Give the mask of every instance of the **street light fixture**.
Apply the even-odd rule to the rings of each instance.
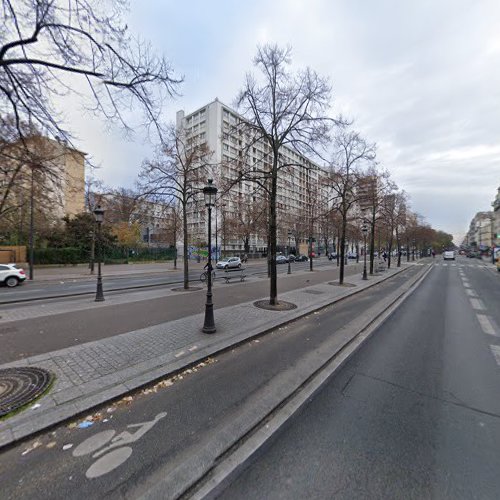
[[[367,280],[367,263],[366,240],[368,231],[368,227],[366,223],[367,222],[364,222],[362,227],[362,231],[364,239],[364,264],[362,280]]]
[[[99,204],[94,210],[94,214],[97,225],[97,229],[98,253],[98,266],[97,285],[95,301],[99,302],[104,300],[102,281],[101,267],[102,255],[102,249],[101,226],[104,219],[104,211]]]
[[[291,270],[290,255],[290,245],[292,234],[293,234],[291,230],[288,230],[288,269],[287,274],[291,274]]]
[[[204,333],[211,334],[216,332],[213,310],[212,293],[212,267],[211,244],[211,211],[215,204],[217,189],[213,184],[213,180],[208,178],[208,184],[203,189],[205,204],[208,210],[208,266],[207,289],[204,324],[202,330]]]

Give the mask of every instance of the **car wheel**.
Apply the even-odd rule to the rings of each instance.
[[[228,269],[229,266],[227,264],[224,268],[224,269]]]
[[[238,268],[241,268],[241,264],[242,263],[238,264]]]
[[[15,276],[9,276],[5,281],[6,286],[10,287],[14,287],[18,285],[19,281]]]

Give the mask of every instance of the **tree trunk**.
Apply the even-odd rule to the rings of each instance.
[[[276,149],[274,152],[272,177],[271,182],[270,205],[269,234],[270,238],[270,252],[268,252],[268,256],[270,269],[270,297],[269,304],[273,306],[278,305],[277,292],[277,279],[276,256],[277,233],[276,218],[277,179],[278,175],[277,166],[278,168],[278,152]]]
[[[342,222],[340,240],[339,244],[340,248],[340,262],[339,279],[339,283],[341,286],[344,282],[344,277],[345,255],[346,257],[345,250],[346,231],[347,221],[347,213],[342,213]]]
[[[188,275],[189,271],[188,260],[188,245],[187,214],[186,207],[187,203],[183,203],[182,209],[183,211],[183,266],[184,282],[183,286],[185,290],[189,288],[189,279]]]
[[[373,210],[372,213],[372,219],[370,222],[370,230],[371,228],[370,235],[370,265],[369,274],[372,275],[374,274],[374,267],[375,239],[375,227],[376,223],[375,218],[375,210]]]
[[[309,239],[308,251],[309,255],[309,265],[310,271],[313,271],[313,267],[312,250],[312,236],[310,236]]]

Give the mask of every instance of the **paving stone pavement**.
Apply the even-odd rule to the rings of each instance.
[[[203,314],[196,314],[172,321],[72,347],[27,358],[0,366],[2,368],[21,366],[36,366],[48,369],[55,374],[56,380],[50,392],[38,401],[39,407],[35,410],[29,408],[5,421],[0,422],[0,446],[8,444],[49,426],[62,421],[152,381],[198,361],[223,349],[286,323],[377,283],[407,268],[405,263],[401,269],[392,269],[367,281],[362,281],[360,274],[347,277],[353,287],[340,287],[324,283],[280,294],[279,299],[297,304],[297,309],[289,311],[272,311],[256,308],[251,301],[237,305],[215,310],[217,332],[212,335],[202,334]]]

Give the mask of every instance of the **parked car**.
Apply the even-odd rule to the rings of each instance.
[[[329,254],[328,257],[329,260],[332,260],[337,258],[337,253],[335,252],[333,252]]]
[[[276,263],[279,264],[283,264],[288,263],[288,258],[286,256],[282,255],[278,255],[276,258]]]
[[[4,284],[9,287],[14,287],[26,280],[26,276],[24,270],[18,267],[14,264],[0,264],[0,282]]]
[[[295,258],[296,263],[297,262],[302,262],[307,261],[309,260],[307,256],[305,255],[300,255]]]
[[[227,257],[217,262],[216,267],[218,269],[239,268],[241,267],[241,259],[238,257]]]
[[[348,252],[347,256],[349,260],[350,259],[356,259],[357,257],[357,253],[355,252]]]
[[[444,251],[443,254],[443,259],[446,260],[455,260],[455,252],[453,251]]]
[[[294,254],[290,254],[288,257],[288,258],[290,262],[294,262],[296,260],[296,256]]]

